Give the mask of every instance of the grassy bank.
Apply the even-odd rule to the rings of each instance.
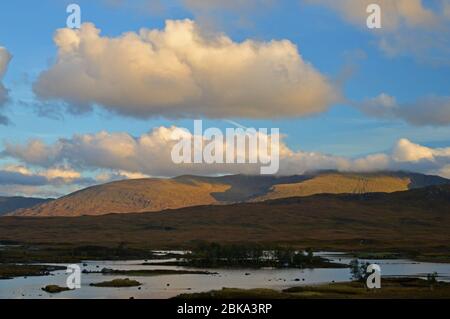
[[[450,298],[450,283],[438,282],[431,284],[429,281],[415,278],[382,278],[382,289],[366,289],[364,285],[359,281],[311,286],[304,286],[294,287],[280,291],[268,289],[251,289],[247,290],[243,289],[225,288],[221,290],[207,292],[203,293],[183,294],[175,297],[181,299],[337,299],[347,298],[358,299],[441,299],[446,299]]]
[[[0,263],[79,263],[84,260],[118,260],[157,259],[158,255],[153,254],[150,250],[138,248],[130,247],[122,243],[112,246],[88,245],[52,244],[38,244],[34,245],[24,244],[3,247],[0,251]]]
[[[63,267],[54,266],[36,265],[28,265],[6,264],[0,264],[0,279],[9,279],[17,277],[41,276],[48,276],[52,271],[61,270],[66,269]]]

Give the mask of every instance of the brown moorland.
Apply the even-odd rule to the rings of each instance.
[[[101,216],[84,216],[71,218],[59,217],[0,217],[0,241],[13,241],[22,243],[54,245],[93,245],[116,246],[121,243],[126,243],[127,247],[152,248],[190,248],[195,241],[204,241],[226,243],[237,243],[248,242],[264,244],[280,244],[303,248],[368,251],[400,251],[449,253],[450,233],[450,184],[387,194],[383,193],[360,194],[320,195],[282,199],[264,202],[191,207],[159,212],[134,214],[112,214]]]

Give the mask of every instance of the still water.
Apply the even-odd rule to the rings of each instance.
[[[81,289],[63,292],[58,294],[49,294],[40,289],[45,286],[51,284],[65,286],[67,277],[65,271],[55,271],[51,275],[38,277],[16,278],[9,280],[0,280],[0,299],[17,298],[133,298],[145,298],[160,299],[173,297],[182,293],[202,292],[219,289],[223,287],[236,288],[267,288],[280,290],[293,286],[348,281],[352,278],[349,269],[255,269],[209,269],[169,266],[141,265],[145,260],[134,260],[132,261],[86,261],[80,267],[89,271],[98,271],[105,268],[124,270],[161,269],[190,270],[205,270],[217,272],[213,275],[200,275],[196,274],[153,276],[113,276],[98,274],[82,274],[81,280],[82,284]],[[381,266],[382,276],[404,276],[425,277],[429,273],[438,272],[439,280],[450,281],[450,264],[417,262],[399,259],[391,260],[372,260],[360,259],[361,262],[375,263]],[[142,283],[142,287],[120,288],[112,288],[92,287],[88,284],[127,277],[134,279]],[[352,259],[336,253],[319,253],[333,261],[348,264]],[[155,260],[155,262],[170,261],[171,260]],[[64,264],[51,264],[55,265],[66,265]]]

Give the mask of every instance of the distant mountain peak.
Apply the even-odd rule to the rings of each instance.
[[[24,209],[29,208],[49,201],[53,199],[33,198],[17,196],[8,197],[6,196],[0,196],[0,216],[8,214],[13,212],[19,209]]]

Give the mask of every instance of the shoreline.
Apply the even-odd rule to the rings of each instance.
[[[16,243],[7,245],[2,244],[0,248],[0,264],[4,264],[23,263],[27,264],[46,263],[81,263],[87,260],[140,260],[176,258],[181,258],[184,256],[179,253],[173,253],[175,247],[165,248],[124,247],[116,246],[77,245],[59,244],[55,245],[39,244]],[[355,249],[341,250],[325,249],[316,247],[313,252],[328,252],[331,254],[335,253],[337,258],[341,257],[346,258],[369,259],[381,260],[390,259],[408,259],[417,262],[444,263],[450,263],[450,252],[446,250],[439,251],[435,250],[419,250],[413,252],[409,250],[402,251],[398,250],[353,250]],[[187,247],[178,248],[178,250],[188,251],[194,247]],[[162,251],[168,251],[168,254],[162,255],[155,253]],[[182,266],[197,266],[195,265],[179,265]],[[237,267],[243,266],[236,263]],[[291,249],[297,247],[293,245]]]
[[[214,290],[206,292],[181,294],[171,299],[195,300],[208,299],[305,299],[409,299],[450,299],[450,283],[438,281],[432,283],[423,279],[411,277],[403,278],[399,277],[385,278],[382,277],[382,285],[380,289],[367,289],[361,281],[353,281],[312,285],[296,286],[285,289],[279,290],[260,288],[252,289],[224,288],[220,290]]]

